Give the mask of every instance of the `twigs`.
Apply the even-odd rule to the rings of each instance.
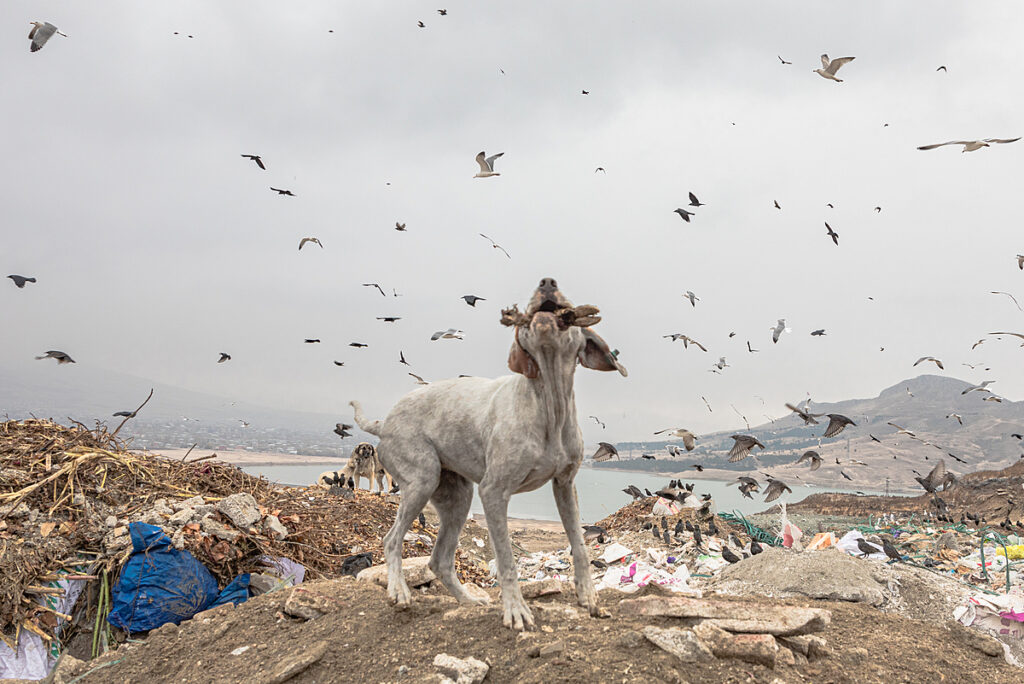
[[[145,406],[152,397],[154,392],[152,387],[145,401],[140,406],[125,417],[110,436],[111,439],[115,438],[127,421],[135,417],[140,410]]]

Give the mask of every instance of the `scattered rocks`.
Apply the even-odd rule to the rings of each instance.
[[[50,681],[54,684],[69,684],[84,672],[88,664],[84,661],[78,659],[65,652],[61,656],[52,672]]]
[[[202,532],[229,542],[234,542],[242,533],[221,523],[211,514],[204,515],[200,522],[200,528]]]
[[[286,614],[307,620],[314,619],[323,615],[334,612],[339,608],[336,602],[331,598],[302,587],[292,589],[286,601],[283,609]]]
[[[481,587],[471,582],[467,582],[462,585],[470,597],[484,601],[488,603],[492,600],[487,592]]]
[[[561,640],[555,641],[540,645],[540,644],[532,646],[527,652],[527,655],[532,658],[543,657],[560,653],[565,650],[565,643]]]
[[[402,560],[402,573],[410,587],[414,587],[429,583],[435,579],[434,573],[429,569],[428,564],[430,559],[429,555],[412,558],[407,558]],[[357,576],[358,580],[374,582],[382,586],[387,586],[387,568],[384,563],[361,570]]]
[[[198,506],[204,505],[205,502],[202,496],[197,495],[187,499],[171,503],[170,507],[173,511],[177,512],[185,509],[194,508]]]
[[[711,651],[717,658],[733,658],[774,668],[779,650],[779,647],[774,637],[768,634],[732,634],[712,624],[704,623],[694,627],[693,632]]]
[[[462,659],[443,653],[435,655],[433,663],[443,674],[460,684],[478,684],[483,681],[489,670],[489,664],[471,657]]]
[[[273,515],[267,515],[264,521],[264,531],[272,536],[276,539],[281,540],[287,537],[289,533],[288,529],[282,524],[277,516]]]
[[[646,626],[643,630],[643,636],[660,648],[673,655],[682,663],[706,662],[715,659],[712,650],[698,639],[693,630],[674,628],[665,629],[654,626]]]
[[[679,597],[648,596],[635,599],[627,599],[620,602],[619,610],[626,613],[660,617],[700,618],[712,621],[715,626],[733,632],[753,633],[777,635],[795,635],[821,631],[831,622],[831,612],[822,609],[787,606],[751,606],[739,601],[728,601]]]
[[[217,504],[217,510],[227,516],[235,526],[241,529],[247,529],[260,520],[261,516],[257,503],[251,494],[243,492],[234,494],[223,499]]]
[[[797,636],[780,637],[779,640],[782,645],[811,659],[822,657],[828,654],[828,648],[825,639],[814,635],[801,635]]]
[[[325,655],[329,647],[328,642],[321,640],[305,648],[300,652],[282,659],[277,665],[270,669],[267,679],[263,680],[266,684],[280,684],[299,674],[318,661]]]
[[[554,578],[547,578],[542,580],[520,583],[520,589],[524,598],[534,598],[547,595],[558,594],[562,592],[562,582]]]

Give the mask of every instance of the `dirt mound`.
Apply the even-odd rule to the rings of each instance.
[[[960,477],[956,485],[947,491],[940,491],[937,495],[948,505],[951,517],[958,518],[966,512],[985,517],[990,521],[999,521],[1008,517],[1015,522],[1024,519],[1024,460],[1019,460],[1010,466],[998,471],[987,470],[966,474]],[[834,493],[818,493],[809,496],[797,503],[789,504],[788,510],[794,512],[809,512],[823,515],[854,516],[864,517],[886,513],[921,513],[936,510],[933,495],[927,493],[914,497],[889,497]]]
[[[531,601],[539,629],[522,635],[502,627],[498,606],[460,607],[450,597],[434,588],[417,592],[410,609],[398,612],[388,605],[382,589],[346,578],[309,584],[305,589],[323,595],[323,614],[307,621],[286,614],[289,590],[259,596],[235,608],[223,607],[178,626],[167,626],[153,632],[145,642],[127,644],[116,652],[83,666],[83,683],[155,681],[176,681],[184,684],[214,681],[279,682],[281,672],[303,668],[287,680],[296,684],[330,681],[439,682],[433,660],[439,652],[489,663],[488,682],[544,683],[559,682],[813,681],[856,682],[871,681],[930,682],[962,679],[979,672],[990,683],[1020,682],[1020,670],[978,649],[991,647],[991,642],[957,626],[938,625],[883,613],[859,603],[785,601],[832,611],[831,624],[822,632],[831,654],[792,665],[777,664],[775,668],[729,659],[683,664],[645,639],[640,632],[646,626],[674,627],[673,618],[644,618],[617,608],[622,595],[614,591],[602,593],[602,604],[612,614],[609,619],[593,619],[575,605],[571,592]],[[755,604],[768,600],[754,597],[742,601]],[[648,587],[647,595],[660,595]],[[497,589],[487,590],[496,599]]]

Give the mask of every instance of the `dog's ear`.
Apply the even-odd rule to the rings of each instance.
[[[518,327],[515,333],[515,337],[508,359],[508,367],[514,372],[522,374],[528,378],[533,379],[539,377],[539,367],[536,362],[520,344],[518,340]]]
[[[586,368],[602,371],[617,371],[623,376],[627,376],[628,372],[618,361],[605,342],[600,336],[587,327],[582,329],[585,341],[578,354],[579,362]]]

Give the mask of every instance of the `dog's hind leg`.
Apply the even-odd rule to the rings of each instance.
[[[587,607],[591,615],[595,617],[599,615],[598,598],[590,571],[589,559],[583,537],[576,493],[572,476],[561,480],[557,477],[551,481],[556,505],[570,544],[573,561],[576,594],[579,605]]]
[[[472,598],[458,579],[455,569],[454,558],[460,534],[464,526],[472,503],[473,485],[468,479],[451,471],[442,470],[439,485],[431,498],[440,520],[439,530],[429,564],[430,568],[452,595],[461,603],[482,604],[489,600]]]
[[[488,530],[497,565],[503,608],[503,625],[518,630],[528,629],[534,626],[533,616],[523,597],[519,586],[515,560],[508,533],[507,512],[510,495],[506,483],[494,481],[488,483],[486,475],[481,483],[479,491],[484,510]]]
[[[407,607],[411,602],[411,592],[402,573],[402,547],[404,537],[410,526],[438,487],[441,469],[436,456],[428,447],[422,447],[415,451],[403,449],[400,464],[406,479],[394,524],[384,538],[383,549],[388,572],[387,596],[401,608]]]

